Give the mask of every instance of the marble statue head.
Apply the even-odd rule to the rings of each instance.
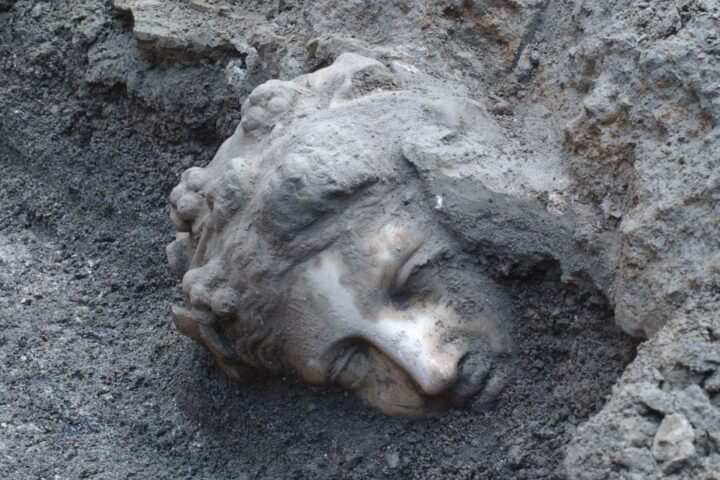
[[[505,291],[478,264],[477,251],[493,249],[497,257],[513,257],[518,263],[559,248],[551,234],[526,239],[516,234],[540,228],[557,232],[566,227],[556,217],[520,198],[521,181],[508,180],[502,167],[502,135],[481,104],[460,96],[410,66],[397,62],[387,65],[358,55],[342,54],[331,66],[289,81],[270,81],[255,88],[243,106],[241,124],[206,168],[189,168],[171,195],[171,212],[178,238],[167,248],[170,265],[183,276],[184,306],[173,309],[174,322],[181,332],[207,346],[223,370],[238,381],[255,372],[294,372],[311,384],[333,383],[355,392],[372,405],[392,414],[416,415],[477,396],[490,399],[501,387],[506,376],[504,364],[512,348],[505,329],[509,302]],[[482,179],[470,170],[484,164]],[[532,175],[524,175],[525,184],[533,183]]]

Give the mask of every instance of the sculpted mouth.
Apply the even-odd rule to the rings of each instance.
[[[346,388],[353,390],[359,388],[367,375],[369,370],[368,352],[370,347],[363,343],[353,343],[345,346],[341,349],[338,355],[328,368],[328,378],[330,382],[341,385]]]

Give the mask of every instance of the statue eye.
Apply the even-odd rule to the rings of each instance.
[[[406,261],[399,266],[389,287],[389,296],[391,300],[398,308],[405,309],[415,299],[429,295],[438,289],[431,270],[432,270],[433,261],[442,254],[442,250],[427,250],[420,246],[420,249],[412,253]]]
[[[392,303],[399,309],[407,309],[412,299],[424,293],[428,289],[423,287],[423,283],[421,280],[423,266],[415,262],[412,258],[403,264],[398,270],[389,288],[389,296]]]

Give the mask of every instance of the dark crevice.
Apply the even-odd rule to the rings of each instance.
[[[528,45],[532,43],[537,32],[541,27],[544,19],[544,15],[550,1],[546,0],[537,10],[534,14],[532,19],[527,29],[524,34],[516,51],[510,66],[508,72],[514,71],[518,64],[523,52]]]

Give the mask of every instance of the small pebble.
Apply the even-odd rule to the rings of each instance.
[[[396,452],[390,452],[392,453],[387,453],[385,456],[387,462],[390,468],[395,468],[398,466],[400,458],[398,453]]]

